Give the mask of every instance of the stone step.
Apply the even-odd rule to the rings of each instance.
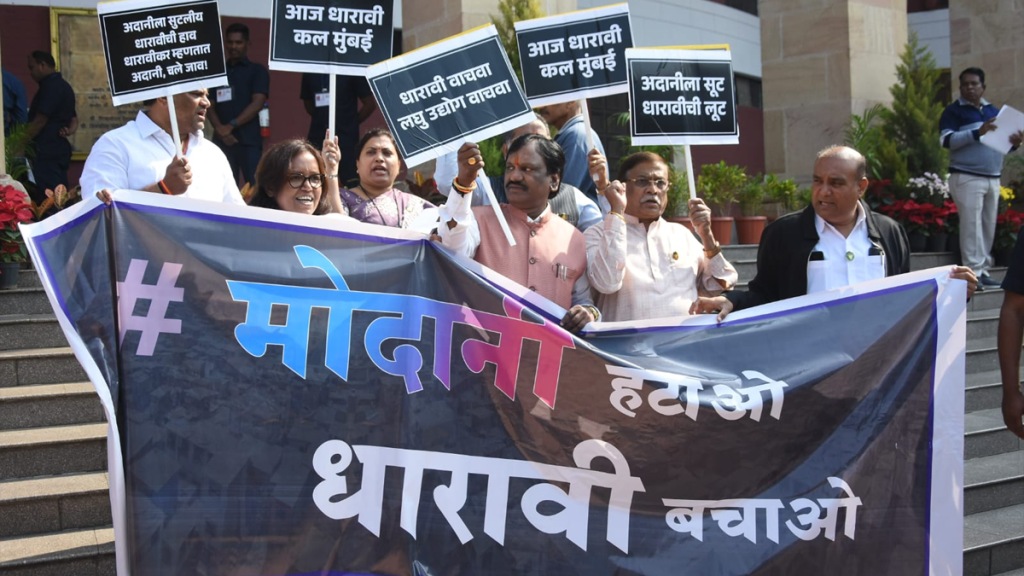
[[[40,314],[51,314],[53,310],[42,287],[37,286],[28,288],[18,288],[0,291],[0,310],[4,314],[19,314],[23,315]]]
[[[994,576],[1024,576],[1024,568],[1019,569],[1001,573]]]
[[[986,310],[1000,310],[1003,300],[1003,291],[998,288],[988,288],[982,292],[977,292],[967,304],[967,308],[968,312],[974,312]]]
[[[997,408],[1001,407],[1002,395],[1001,373],[997,370],[967,374],[965,396],[965,412],[971,412],[979,410]]]
[[[23,269],[20,272],[17,286],[21,288],[34,288],[42,286],[41,281],[37,272],[35,269]]]
[[[1009,505],[1024,504],[1024,450],[966,460],[964,464],[964,514],[972,514],[995,509]]]
[[[59,347],[24,350],[16,350],[0,351],[0,387],[75,382],[87,380],[85,373],[69,347]]]
[[[61,347],[69,345],[55,316],[51,314],[11,315],[0,315],[0,350],[6,350]]]
[[[85,576],[115,576],[116,572],[114,549],[114,532],[112,527],[71,531],[29,537],[0,540],[0,572],[7,576],[49,576],[62,575]]]
[[[997,334],[998,322],[1000,311],[998,308],[988,309],[968,312],[966,337],[968,341],[989,337],[993,337]]]
[[[0,539],[18,537],[64,531],[111,526],[112,522],[110,508],[107,472],[95,472],[84,474],[67,475],[0,482]]]
[[[0,430],[8,430],[72,425],[76,424],[105,422],[105,416],[99,399],[92,384],[88,382],[75,383],[8,387],[0,387]]]
[[[999,408],[971,411],[965,415],[965,435],[964,444],[965,458],[970,459],[1017,451],[1024,449],[1024,440],[1022,440],[1006,429],[1002,419],[1002,414]]]
[[[106,438],[107,424],[103,423],[86,424],[19,430],[0,431],[0,462],[4,463],[0,470],[0,480],[101,471],[106,470]]]
[[[966,343],[966,374],[971,374],[985,372],[998,371],[999,367],[996,338],[994,335],[989,337],[968,339]]]
[[[911,271],[921,270],[941,266],[951,266],[957,263],[958,258],[953,252],[916,252],[911,254]]]
[[[36,270],[31,268],[22,268],[19,273],[16,288],[36,288],[41,286],[41,281]]]
[[[757,257],[758,245],[748,245],[734,244],[732,245],[725,245],[721,247],[723,253],[728,261],[734,264],[738,261],[755,261]]]
[[[964,516],[964,576],[989,576],[1024,568],[1024,503]]]

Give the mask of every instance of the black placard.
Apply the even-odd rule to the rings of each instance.
[[[633,45],[628,9],[624,4],[610,13],[608,9],[580,12],[577,20],[570,15],[516,23],[516,34],[525,91],[532,105],[537,106],[581,98],[605,96],[627,91],[627,73],[625,63],[625,50]]]
[[[456,148],[467,137],[486,138],[528,122],[533,113],[520,88],[493,26],[489,26],[422,49],[418,51],[371,67],[367,72],[370,85],[391,130],[408,165],[412,166]],[[449,148],[437,148],[449,143]]]
[[[627,57],[630,87],[630,124],[633,144],[713,144],[736,143],[738,139],[738,125],[735,106],[735,95],[731,58],[727,51],[711,51],[696,58],[673,58],[672,51],[638,49],[629,51]],[[682,51],[674,51],[677,56]]]
[[[175,87],[177,92],[203,87],[213,87],[226,84],[226,71],[217,0],[201,0],[175,3],[132,2],[101,3],[98,7],[99,18],[113,103],[119,105],[167,95],[168,88]]]
[[[300,3],[287,0],[274,0],[271,23],[271,48],[269,68],[279,70],[362,75],[369,65],[391,58],[393,52],[393,36],[394,0],[304,0]]]

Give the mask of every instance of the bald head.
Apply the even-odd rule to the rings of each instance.
[[[858,180],[862,178],[866,177],[866,159],[861,153],[854,149],[846,146],[838,145],[832,145],[818,152],[816,158],[816,162],[826,158],[833,158],[853,162],[856,170],[854,175]]]
[[[849,235],[856,223],[860,200],[868,185],[866,175],[866,162],[862,154],[851,148],[843,146],[832,146],[819,152],[814,167],[812,189],[812,205],[816,214],[845,236]]]

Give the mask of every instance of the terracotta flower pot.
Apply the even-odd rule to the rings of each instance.
[[[735,218],[738,240],[738,244],[750,244],[755,245],[759,244],[761,236],[767,224],[767,217],[763,216],[741,216]]]
[[[734,222],[734,218],[730,216],[713,216],[711,220],[712,231],[717,242],[722,245],[726,245],[731,244],[732,236],[732,227]]]

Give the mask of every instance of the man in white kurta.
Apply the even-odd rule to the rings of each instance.
[[[732,287],[738,279],[737,271],[725,258],[710,229],[710,211],[701,199],[690,200],[690,216],[701,241],[687,227],[663,220],[661,216],[665,208],[669,183],[667,163],[657,154],[642,152],[624,158],[618,180],[608,183],[599,182],[612,208],[604,220],[584,232],[587,248],[587,271],[591,286],[598,292],[597,304],[604,321],[625,321],[687,316],[691,305],[698,296],[714,296]],[[591,162],[597,172],[606,173],[605,160],[600,154],[591,153]]]
[[[223,152],[203,135],[206,112],[210,105],[205,89],[175,95],[176,118],[183,143],[183,151],[176,152],[171,133],[170,112],[166,97],[147,102],[147,106],[129,123],[105,134],[96,142],[86,161],[80,182],[83,195],[94,194],[102,190],[130,189],[240,205],[245,203],[238,190]]]

